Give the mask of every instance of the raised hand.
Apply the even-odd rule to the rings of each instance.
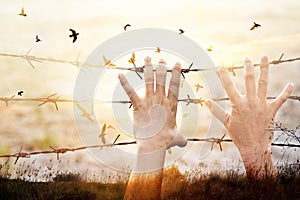
[[[273,128],[272,121],[274,120],[276,113],[292,92],[293,86],[292,82],[286,85],[286,86],[276,99],[269,102],[267,98],[269,63],[268,59],[265,55],[261,60],[260,67],[260,73],[257,87],[256,85],[254,69],[253,65],[249,58],[244,58],[244,68],[245,94],[241,95],[232,81],[228,72],[222,68],[218,68],[218,74],[224,88],[230,100],[232,109],[230,113],[225,111],[214,102],[207,100],[206,104],[213,114],[223,123],[234,143],[238,148],[243,159],[247,174],[248,177],[258,179],[268,176],[274,176],[276,173],[272,160],[271,153],[271,144],[273,136]]]
[[[137,141],[138,151],[142,153],[147,153],[163,149],[164,150],[174,145],[185,146],[187,142],[185,138],[177,131],[176,124],[176,114],[177,110],[179,86],[180,82],[181,65],[177,62],[172,71],[172,75],[167,97],[165,93],[165,86],[167,70],[166,69],[166,62],[162,59],[160,60],[159,65],[156,69],[156,91],[154,91],[154,74],[150,56],[145,58],[145,67],[144,71],[146,90],[145,98],[141,99],[130,85],[124,75],[120,74],[119,77],[121,83],[132,103],[134,111],[133,115],[134,117],[134,134]]]
[[[165,61],[161,59],[158,66],[155,71],[156,77],[156,90],[154,90],[154,75],[153,68],[150,57],[145,57],[145,64],[144,75],[146,91],[145,98],[141,99],[130,85],[124,75],[120,74],[119,77],[121,83],[125,91],[129,97],[132,103],[134,111],[134,133],[137,143],[137,158],[136,163],[129,180],[124,199],[151,199],[156,200],[161,198],[161,187],[166,149],[172,146],[177,145],[182,147],[187,144],[187,140],[177,131],[176,124],[176,118],[181,71],[181,65],[177,62],[172,70],[172,75],[167,96],[165,93],[165,86],[167,70]]]

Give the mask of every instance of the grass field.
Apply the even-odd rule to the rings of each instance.
[[[127,186],[127,180],[122,181],[115,183],[106,183],[84,182],[75,174],[66,174],[57,176],[52,182],[27,182],[23,180],[15,180],[0,178],[0,199],[70,199],[74,200],[79,199],[122,199]],[[169,199],[238,199],[258,199],[254,197],[249,189],[247,178],[243,175],[239,175],[234,171],[228,171],[223,174],[208,174],[204,175],[197,171],[181,174],[175,166],[165,170],[162,189],[162,199]],[[256,183],[262,193],[259,194],[262,199],[300,199],[300,176],[299,169],[293,170],[290,168],[282,168],[276,179],[269,179]]]

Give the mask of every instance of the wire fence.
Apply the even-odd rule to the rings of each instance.
[[[57,156],[57,160],[59,160],[59,156],[60,154],[64,154],[68,152],[72,152],[84,150],[89,149],[100,149],[100,150],[104,147],[122,146],[127,145],[136,144],[136,141],[121,142],[117,142],[120,136],[120,134],[117,136],[112,143],[104,144],[98,144],[86,146],[74,147],[53,148],[51,145],[49,150],[38,151],[26,152],[22,151],[22,145],[21,147],[19,151],[19,152],[12,154],[0,155],[0,158],[16,158],[14,165],[15,164],[16,164],[19,158],[29,158],[34,155],[43,154],[56,154]],[[206,142],[211,143],[211,150],[213,150],[214,146],[215,145],[219,145],[219,148],[221,152],[223,150],[222,145],[222,143],[230,143],[234,142],[230,139],[225,139],[226,133],[221,137],[219,138],[212,137],[210,138],[188,138],[187,140],[191,142]],[[292,134],[295,138],[295,140],[300,141],[300,134],[299,133],[300,125],[299,125],[294,129],[289,129],[285,127],[279,122],[274,122],[274,130],[277,131],[281,131],[282,133],[287,135]],[[300,143],[299,144],[287,143],[278,143],[274,142],[270,144],[273,146],[286,147],[296,148],[300,148]]]
[[[29,55],[31,48],[25,55],[0,53],[0,56],[11,57],[25,59],[34,70],[35,68],[32,62],[38,62],[40,63],[44,61],[70,64],[77,67],[81,70],[85,67],[91,67],[133,71],[142,79],[139,73],[144,73],[144,66],[139,67],[138,68],[132,58],[130,63],[133,64],[133,67],[107,67],[107,60],[104,65],[95,65],[79,61],[79,54],[76,60],[72,61],[40,57]],[[22,146],[18,153],[4,155],[0,155],[0,158],[16,158],[15,163],[16,164],[19,158],[29,158],[34,155],[43,154],[56,154],[58,160],[60,154],[88,149],[101,149],[104,147],[109,147],[127,145],[136,144],[136,141],[122,142],[116,142],[120,136],[120,133],[111,144],[99,144],[87,146],[64,148],[55,148],[50,146],[49,150],[26,152],[22,151]],[[281,133],[271,145],[274,146],[296,148],[300,148],[300,136],[299,134],[300,124],[294,129],[289,129],[285,127],[279,122],[274,122],[274,131],[280,131]],[[4,102],[6,106],[9,106],[9,102],[37,102],[39,106],[49,103],[54,104],[56,110],[59,110],[58,103],[79,103],[87,101],[92,102],[89,100],[84,100],[62,99],[55,93],[44,97],[32,98],[24,98],[12,96],[10,97],[0,97],[0,101]],[[206,142],[211,143],[211,151],[216,144],[219,145],[220,150],[223,151],[222,144],[225,143],[232,143],[232,139],[224,139],[226,133],[222,137],[218,138],[213,137],[209,138],[188,138],[187,140],[191,142]],[[199,67],[193,68],[193,63],[192,62],[189,67],[182,69],[181,73],[184,79],[186,74],[192,72],[209,71],[216,70],[216,67],[200,68]],[[269,62],[270,65],[276,65],[289,62],[299,61],[300,57],[285,59],[283,59],[284,54],[280,54],[280,58]],[[186,99],[178,99],[179,102],[185,102],[186,105],[193,104],[200,104],[202,107],[205,99],[201,98],[192,99],[188,94]],[[110,101],[108,100],[94,100],[95,103],[113,103],[130,104],[129,108],[132,106],[131,101],[125,100]],[[242,66],[225,66],[223,67],[234,75],[236,75],[235,70],[244,68]],[[300,102],[300,96],[291,96],[287,99]],[[217,101],[229,101],[227,97],[222,98],[211,99]],[[287,136],[283,143],[276,142],[283,136]],[[291,140],[299,142],[297,144],[289,142]],[[81,108],[81,111],[87,114],[88,112]],[[267,99],[275,99],[276,97],[271,96]],[[259,64],[254,64],[254,66],[259,66]],[[171,69],[166,71],[171,72]]]
[[[30,53],[32,49],[29,49],[26,54],[16,54],[0,53],[0,56],[15,58],[20,58],[26,60],[34,70],[36,68],[33,64],[32,62],[38,62],[40,63],[44,61],[51,62],[70,64],[82,70],[84,66],[85,67],[104,68],[108,69],[123,70],[134,71],[142,80],[142,78],[139,73],[143,73],[144,71],[144,66],[138,67],[136,66],[135,62],[131,57],[130,59],[130,63],[134,66],[132,67],[111,67],[112,62],[103,56],[103,65],[99,65],[88,63],[83,62],[78,60],[80,55],[80,53],[77,57],[76,60],[68,60],[49,58],[41,57],[30,55],[28,54]],[[181,73],[184,79],[185,77],[184,73],[185,74],[192,72],[207,71],[211,71],[216,70],[216,67],[207,67],[205,68],[201,67],[191,68],[194,66],[192,62],[188,68],[186,68],[182,69]],[[283,59],[284,53],[282,53],[278,59],[269,62],[270,65],[278,65],[282,63],[286,63],[290,62],[299,61],[300,57],[291,58],[287,59]],[[236,75],[235,70],[244,68],[244,66],[237,66],[231,65],[233,66],[222,66],[230,72],[235,76]],[[259,64],[253,64],[254,67],[259,66]],[[171,72],[171,70],[167,70],[167,72]]]

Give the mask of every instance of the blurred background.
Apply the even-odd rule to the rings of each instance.
[[[247,2],[235,0],[223,1],[206,1],[192,0],[188,1],[172,0],[160,1],[156,0],[148,1],[138,1],[134,0],[120,1],[88,0],[84,1],[74,0],[54,0],[50,1],[18,0],[14,1],[2,0],[0,8],[0,54],[25,55],[31,48],[30,55],[38,57],[51,58],[69,61],[79,60],[83,62],[96,47],[108,39],[125,31],[123,27],[127,24],[131,24],[127,31],[143,28],[161,28],[177,31],[181,28],[185,31],[184,35],[195,41],[205,49],[212,47],[211,51],[206,51],[216,65],[234,66],[240,66],[243,57],[247,55],[257,64],[260,60],[261,55],[267,55],[272,60],[277,60],[283,52],[283,59],[296,57],[300,56],[300,28],[299,24],[300,14],[300,3],[296,1],[269,0],[265,1],[252,0]],[[83,145],[76,129],[73,114],[73,105],[69,103],[58,103],[59,111],[56,111],[53,104],[46,104],[40,107],[34,102],[10,102],[8,108],[3,101],[0,106],[0,155],[17,152],[22,145],[24,151],[45,150],[50,146],[57,147],[73,147]],[[20,90],[24,91],[22,98],[45,97],[56,92],[61,98],[72,99],[74,86],[80,69],[72,65],[56,62],[32,62],[35,69],[24,59],[8,56],[0,56],[0,97],[10,97],[17,94]],[[176,158],[175,164],[181,165],[182,169],[204,167],[208,170],[220,170],[241,167],[239,154],[233,144],[225,144],[222,153],[217,147],[205,158],[199,159],[199,143],[195,143],[182,157]],[[13,167],[17,168],[27,162],[38,167],[44,163],[49,163],[59,170],[79,171],[94,170],[112,170],[107,166],[100,163],[86,152],[64,154],[61,161],[56,161],[56,155],[46,156],[34,156],[29,160],[22,159]],[[300,95],[299,75],[300,71],[300,62],[291,62],[270,67],[270,73],[269,96],[277,96],[286,83],[292,82],[296,84],[292,95]],[[279,112],[276,121],[281,121],[287,128],[294,128],[300,124],[299,102],[288,100]],[[300,157],[299,149],[273,147],[273,155],[277,164],[288,162],[295,163]],[[117,71],[105,75],[104,80],[95,98],[108,100],[112,97],[108,90],[118,82]],[[115,122],[111,115],[111,105],[97,105],[94,110],[100,127],[105,123],[115,126]],[[188,118],[193,117],[192,112],[194,108],[199,109],[205,118],[199,127],[199,131],[207,129],[211,116],[206,108],[198,105],[190,108],[183,107],[179,110]],[[203,82],[203,77],[189,73],[185,82],[193,88],[194,84]],[[239,90],[243,93],[243,70],[237,70],[234,80],[238,85]],[[75,43],[69,38],[70,28],[76,30],[79,34]],[[119,65],[129,65],[126,61],[131,55],[129,54],[119,60],[113,60]],[[111,129],[107,139],[113,140],[120,131]],[[181,125],[185,135],[189,136],[189,122]],[[207,96],[207,91],[204,89],[194,93],[198,97]],[[261,27],[250,31],[253,22],[259,23]],[[153,53],[154,62],[165,55]],[[124,163],[124,168],[128,167],[127,160],[123,158],[118,161]],[[137,57],[138,66],[142,65],[143,57]],[[95,133],[95,143],[101,143],[98,137],[99,133]],[[27,17],[19,16],[23,7]],[[36,34],[41,38],[40,42],[35,41]],[[169,68],[176,62],[171,60]],[[189,65],[182,60],[184,67]],[[129,138],[121,136],[120,140]],[[0,162],[7,162],[4,158]],[[124,109],[129,108],[125,104]]]

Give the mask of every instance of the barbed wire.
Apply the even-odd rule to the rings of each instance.
[[[14,95],[10,97],[0,97],[0,101],[4,102],[7,107],[11,101],[19,102],[23,102],[28,101],[35,102],[39,102],[41,103],[37,106],[41,106],[47,103],[53,103],[57,111],[58,109],[58,103],[76,103],[87,102],[91,102],[91,100],[84,100],[64,99],[60,99],[60,96],[57,96],[57,93],[54,93],[45,97],[29,98],[15,98],[15,95]],[[184,102],[187,104],[185,105],[194,104],[200,104],[202,107],[205,100],[206,99],[202,98],[196,98],[194,99],[190,98],[190,95],[187,95],[187,98],[178,99],[178,102]],[[112,103],[127,104],[131,104],[131,101],[127,100],[100,100],[94,99],[96,100],[92,100],[96,103]],[[228,96],[223,98],[214,98],[211,100],[216,101],[227,101],[229,100]],[[288,99],[290,100],[299,101],[300,103],[300,96],[289,96]],[[274,99],[277,97],[270,96],[266,98],[269,99]]]
[[[100,150],[104,147],[122,146],[127,145],[136,144],[136,141],[122,142],[117,142],[117,141],[121,134],[117,134],[119,135],[114,139],[114,142],[106,144],[100,144],[84,146],[76,147],[71,147],[55,148],[51,146],[48,146],[52,149],[50,150],[44,150],[40,151],[26,152],[22,151],[23,147],[21,145],[19,152],[12,154],[0,155],[0,158],[16,158],[16,159],[14,163],[15,165],[19,159],[20,158],[31,158],[32,155],[47,154],[56,154],[57,156],[57,160],[61,159],[59,158],[60,154],[64,154],[68,152],[72,152],[84,150],[89,149],[100,149]],[[226,137],[226,132],[222,137],[218,138],[213,137],[209,138],[188,138],[187,141],[194,142],[206,142],[211,143],[211,152],[213,149],[215,144],[219,145],[220,151],[224,150],[222,149],[222,143],[233,143],[232,139],[224,139],[225,135]],[[286,143],[273,143],[275,142],[271,143],[272,146],[289,147],[296,148],[300,148],[300,144]],[[283,128],[287,131],[289,129]]]
[[[139,73],[143,73],[144,71],[144,66],[138,67],[136,65],[134,61],[130,58],[132,60],[131,64],[133,64],[133,67],[111,67],[107,65],[107,61],[102,65],[97,65],[89,63],[86,63],[82,61],[79,61],[79,59],[80,53],[77,57],[76,60],[68,60],[49,58],[41,57],[30,55],[28,54],[31,52],[32,48],[25,53],[27,54],[18,54],[0,53],[0,56],[9,57],[20,58],[26,60],[34,70],[36,68],[35,67],[32,62],[38,62],[40,63],[44,61],[51,62],[55,62],[59,63],[70,64],[80,69],[81,70],[83,70],[83,67],[106,68],[104,69],[126,70],[135,72],[139,76],[142,80],[142,78]],[[216,67],[206,67],[208,68],[197,67],[192,69],[193,65],[193,63],[192,62],[188,68],[186,68],[182,69],[181,73],[184,79],[185,77],[184,73],[185,74],[192,72],[207,71],[211,71],[216,70]],[[300,60],[300,57],[291,58],[287,59],[283,59],[284,53],[282,53],[279,58],[269,62],[270,65],[278,65],[282,63],[292,62]],[[245,66],[237,66],[231,65],[233,66],[223,66],[224,68],[230,72],[235,76],[236,74],[234,70],[241,69],[245,68],[243,67]],[[259,64],[253,64],[254,67],[259,66]],[[173,70],[168,69],[167,72],[171,72]]]

